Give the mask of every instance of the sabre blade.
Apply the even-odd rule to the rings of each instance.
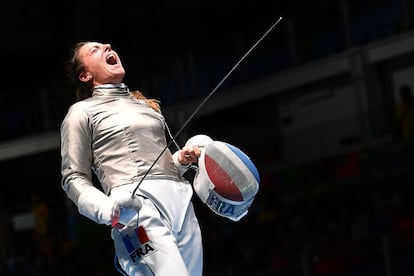
[[[283,19],[281,15],[272,25],[254,44],[238,61],[229,71],[215,87],[203,100],[196,108],[184,123],[180,129],[176,133],[160,153],[137,184],[131,196],[134,197],[135,193],[139,186],[162,155],[172,143],[182,132],[189,123],[199,111],[211,97],[219,88],[224,82],[240,64],[253,50],[275,27]]]

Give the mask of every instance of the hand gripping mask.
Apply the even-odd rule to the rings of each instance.
[[[255,166],[248,156],[238,148],[228,143],[217,141],[208,142],[202,151],[198,161],[198,169],[193,182],[194,189],[199,198],[215,213],[220,216],[225,217],[233,221],[238,221],[247,214],[250,207],[259,189],[259,185],[260,179],[259,174]]]

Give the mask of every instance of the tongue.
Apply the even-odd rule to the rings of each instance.
[[[107,59],[107,63],[111,65],[115,65],[116,63],[116,59],[114,57],[110,57]]]

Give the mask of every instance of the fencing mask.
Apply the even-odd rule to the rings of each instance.
[[[209,140],[204,140],[207,142],[202,149],[198,162],[198,169],[193,182],[194,189],[199,198],[216,214],[234,221],[238,221],[247,214],[250,207],[259,189],[260,178],[256,167],[247,155],[237,147],[225,142]]]

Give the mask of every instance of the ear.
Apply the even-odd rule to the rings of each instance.
[[[79,76],[80,81],[85,82],[87,82],[91,80],[92,78],[91,74],[87,72],[82,72]]]

